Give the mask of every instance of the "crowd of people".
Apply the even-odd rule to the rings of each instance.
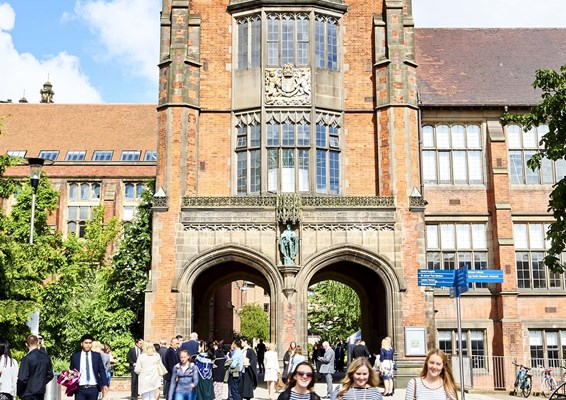
[[[252,399],[261,374],[267,386],[268,400],[298,400],[322,400],[313,390],[317,378],[326,383],[326,394],[322,399],[343,400],[379,400],[394,393],[395,350],[389,337],[383,338],[379,355],[373,356],[361,339],[350,349],[340,342],[333,347],[326,341],[315,345],[310,356],[292,341],[282,357],[282,365],[274,343],[258,342],[254,349],[246,337],[234,340],[226,350],[223,341],[199,342],[197,333],[192,333],[186,342],[181,335],[172,338],[168,347],[166,339],[154,344],[139,338],[126,355],[131,374],[131,400],[159,400],[161,395],[167,400],[223,400],[224,386],[227,382],[229,400]],[[19,364],[11,355],[9,342],[0,338],[0,400],[14,400],[16,395],[23,400],[43,400],[47,385],[54,377],[52,362],[39,336],[29,335],[26,340],[28,351]],[[69,371],[79,371],[76,387],[72,390],[76,400],[106,400],[111,377],[112,365],[116,362],[108,346],[103,345],[88,334],[81,338],[81,350],[71,355]],[[449,361],[441,350],[433,349],[428,353],[419,376],[408,381],[404,400],[457,400],[458,396]],[[347,369],[340,385],[333,389],[333,373],[343,371],[346,353],[348,357]],[[379,388],[380,378],[383,382],[383,391]]]

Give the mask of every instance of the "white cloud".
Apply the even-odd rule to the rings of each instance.
[[[507,28],[566,27],[566,0],[539,0],[535,2],[529,0],[413,0],[413,14],[416,27],[448,27],[481,28],[488,27]]]
[[[118,62],[121,66],[125,75],[134,77],[138,76],[146,78],[152,82],[156,82],[158,75],[157,65],[159,54],[159,7],[161,3],[155,0],[136,0],[134,7],[131,0],[85,0],[77,2],[74,10],[79,19],[84,20],[92,33],[96,36],[102,47],[97,49],[96,54],[99,60],[105,61]]]
[[[15,27],[16,13],[8,3],[1,3],[0,8],[0,65],[0,100],[12,99],[15,103],[24,95],[30,103],[36,103],[40,101],[40,96],[39,92],[49,75],[50,80],[57,82],[54,99],[55,103],[98,103],[102,101],[100,95],[95,88],[91,86],[88,79],[79,69],[79,59],[75,56],[63,52],[40,59],[29,53],[21,53],[15,48],[10,31]]]

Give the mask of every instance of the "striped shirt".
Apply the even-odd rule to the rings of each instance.
[[[290,400],[310,400],[311,396],[310,392],[303,394],[298,393],[292,390],[290,390]]]
[[[343,396],[342,400],[382,400],[382,396],[380,391],[378,388],[374,387],[360,388],[352,387]]]
[[[407,387],[405,396],[405,400],[411,400],[415,399],[420,400],[453,400],[457,397],[449,397],[446,393],[443,386],[433,389],[426,387],[423,382],[421,378],[419,378],[409,380]],[[416,388],[416,397],[415,394],[415,382],[417,383]]]

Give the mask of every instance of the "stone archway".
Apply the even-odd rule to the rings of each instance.
[[[244,280],[252,282],[261,287],[270,294],[270,315],[271,337],[276,339],[278,332],[278,299],[283,287],[282,279],[273,261],[259,252],[246,247],[235,245],[223,245],[209,249],[190,260],[186,263],[173,288],[178,294],[176,321],[177,330],[185,335],[195,330],[201,337],[210,339],[214,338],[214,319],[210,301],[217,289],[231,282],[238,280]]]
[[[307,289],[313,284],[325,280],[335,280],[350,286],[358,295],[360,299],[362,335],[371,351],[379,350],[381,339],[386,336],[391,336],[397,345],[401,347],[403,339],[400,324],[400,294],[406,287],[404,280],[388,260],[379,254],[375,254],[361,247],[349,245],[339,245],[321,251],[306,261],[303,267],[297,275],[299,302],[308,307]]]

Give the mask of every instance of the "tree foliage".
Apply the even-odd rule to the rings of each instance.
[[[270,341],[270,327],[268,314],[264,311],[262,306],[258,304],[244,304],[242,310],[238,312],[240,319],[240,335],[250,338],[262,338]]]
[[[309,288],[309,300],[308,313],[309,335],[315,335],[331,342],[344,339],[360,329],[360,304],[359,297],[353,289],[346,285],[339,282],[327,280],[317,283]]]
[[[507,113],[502,117],[501,124],[517,123],[522,125],[524,130],[528,132],[532,127],[544,124],[548,125],[549,131],[540,140],[541,149],[526,163],[532,170],[540,169],[543,157],[553,161],[566,159],[566,64],[557,71],[550,69],[542,69],[537,71],[535,75],[534,87],[542,90],[542,100],[525,114],[511,114]],[[554,272],[559,273],[565,272],[560,262],[560,256],[566,246],[566,177],[562,179],[554,185],[549,200],[548,210],[552,211],[555,221],[550,225],[547,235],[551,245],[543,262]]]

